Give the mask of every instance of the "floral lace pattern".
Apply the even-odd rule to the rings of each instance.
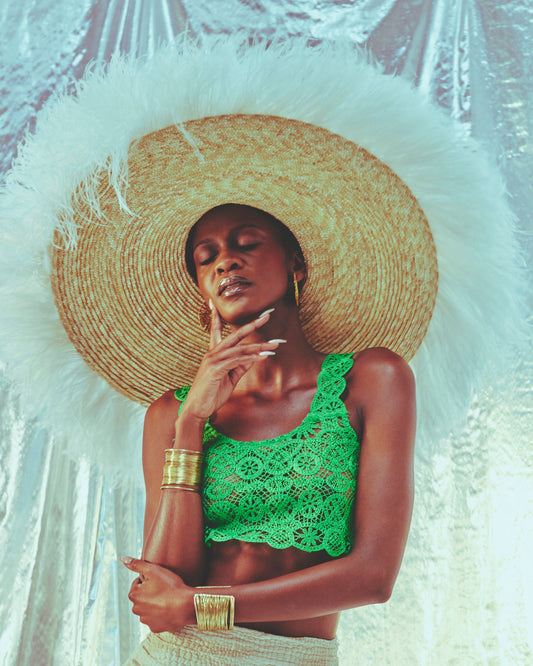
[[[299,426],[289,433],[268,440],[248,442],[237,441],[219,433],[208,423],[204,433],[205,463],[202,494],[204,513],[206,542],[234,540],[267,543],[276,548],[295,547],[308,552],[324,550],[331,556],[338,556],[350,551],[353,542],[352,509],[355,492],[360,446],[341,397],[346,385],[344,377],[353,365],[352,354],[330,354],[323,361],[310,411]],[[189,386],[176,391],[175,397],[183,401],[187,397]]]

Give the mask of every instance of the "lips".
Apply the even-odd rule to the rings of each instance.
[[[223,294],[226,291],[232,290],[236,289],[241,286],[249,286],[251,283],[247,280],[241,276],[235,275],[231,275],[233,276],[226,277],[221,280],[219,284],[218,293],[219,296]]]

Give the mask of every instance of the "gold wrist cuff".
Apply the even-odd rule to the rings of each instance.
[[[163,477],[161,487],[180,487],[183,489],[198,491],[200,487],[202,473],[203,455],[201,452],[182,449],[167,449],[165,452],[165,462],[163,470]]]
[[[194,594],[194,604],[198,630],[203,631],[233,630],[234,626],[234,618],[235,600],[234,596],[228,595]]]
[[[164,482],[160,487],[160,489],[175,489],[188,491],[195,492],[200,492],[200,486],[196,485],[192,486],[183,484],[168,483],[164,484]]]

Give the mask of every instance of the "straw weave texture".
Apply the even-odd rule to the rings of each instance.
[[[350,44],[309,46],[305,40],[244,45],[239,34],[180,41],[160,49],[150,59],[116,58],[108,65],[96,66],[78,84],[74,95],[62,95],[41,114],[34,134],[28,135],[0,194],[0,325],[0,356],[29,416],[38,416],[67,452],[93,460],[116,480],[132,474],[140,484],[140,436],[145,404],[167,388],[189,383],[206,341],[195,317],[201,303],[183,268],[183,248],[188,227],[209,207],[225,202],[248,203],[270,211],[294,230],[305,252],[310,274],[302,299],[301,317],[306,334],[319,350],[350,351],[377,343],[393,347],[408,359],[416,377],[418,413],[417,434],[419,451],[435,450],[443,436],[466,415],[473,390],[507,367],[509,350],[528,334],[523,327],[527,286],[515,224],[501,176],[476,142],[460,133],[440,110],[428,105],[404,79],[384,75]],[[438,256],[438,291],[427,332],[413,357],[431,310],[432,296],[416,294],[437,276],[426,225],[415,221],[421,214],[411,191],[428,221]],[[236,123],[250,127],[257,113],[293,121],[260,121],[268,137],[261,149],[236,133]],[[409,341],[403,349],[389,342],[389,337]],[[217,129],[198,119],[217,117]],[[222,116],[233,117],[229,133]],[[376,201],[382,216],[371,217]],[[397,320],[395,310],[410,313]],[[406,296],[396,300],[396,287]]]
[[[53,288],[59,313],[72,343],[89,365],[121,393],[142,404],[148,404],[169,388],[190,384],[208,344],[198,319],[203,302],[185,267],[184,252],[189,229],[206,210],[223,203],[247,204],[267,211],[282,220],[299,240],[307,263],[308,277],[301,299],[300,315],[306,338],[320,352],[349,352],[375,346],[386,346],[409,360],[422,343],[436,299],[438,278],[435,248],[426,218],[411,191],[383,162],[348,140],[315,125],[273,116],[228,115],[190,121],[179,127],[171,126],[148,135],[133,144],[129,152],[125,210],[104,175],[98,190],[101,220],[82,205],[77,208],[78,241],[75,248],[66,249],[58,235],[53,255]]]

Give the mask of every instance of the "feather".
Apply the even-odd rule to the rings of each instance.
[[[316,124],[358,143],[391,167],[411,189],[427,216],[436,243],[439,268],[439,293],[427,336],[411,363],[417,378],[419,411],[418,441],[426,451],[465,417],[473,393],[504,367],[511,347],[525,337],[525,266],[517,240],[516,221],[507,202],[504,182],[479,145],[463,134],[440,110],[430,106],[404,79],[384,75],[363,53],[346,44],[311,47],[298,40],[282,43],[244,45],[240,35],[220,39],[205,36],[200,43],[184,38],[159,50],[151,59],[115,57],[109,65],[93,65],[76,87],[75,95],[61,95],[39,115],[34,135],[26,135],[0,197],[1,236],[0,251],[0,324],[3,332],[0,353],[14,385],[25,398],[27,416],[37,416],[55,434],[58,444],[73,456],[87,455],[115,480],[134,475],[140,482],[140,438],[143,409],[119,394],[85,364],[68,339],[57,312],[50,283],[50,248],[57,230],[69,246],[76,242],[75,205],[83,200],[95,221],[100,213],[95,189],[98,174],[105,172],[125,208],[129,143],[152,131],[200,117],[234,113],[278,115]]]

